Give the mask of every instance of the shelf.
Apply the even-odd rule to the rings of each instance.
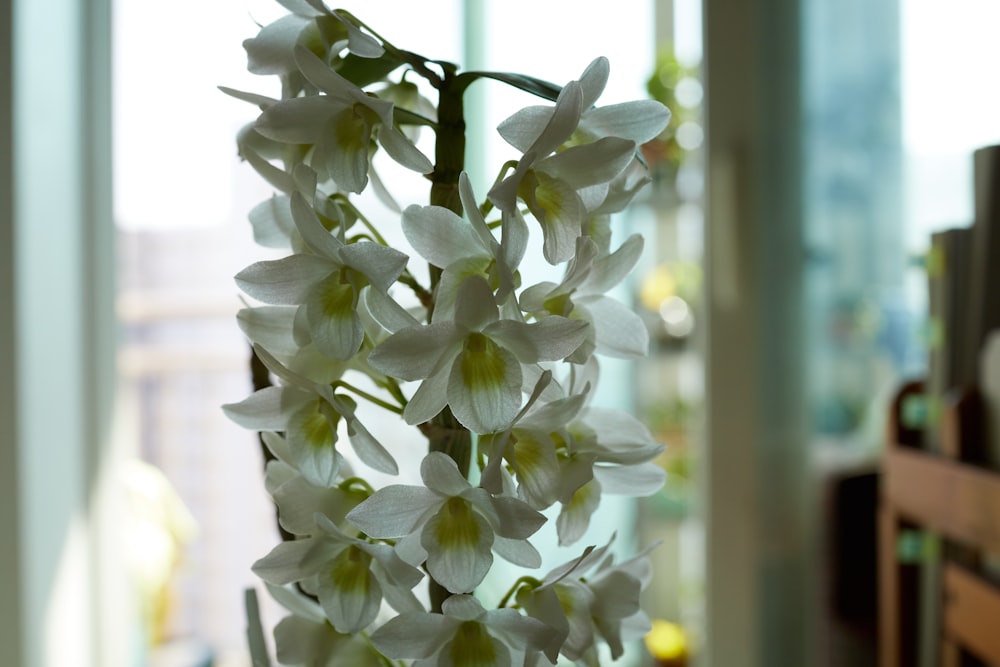
[[[891,448],[886,452],[883,463],[884,483],[884,498],[893,505],[902,518],[921,525],[947,538],[979,549],[1000,553],[1000,475],[978,467],[935,456],[918,450],[901,446]]]

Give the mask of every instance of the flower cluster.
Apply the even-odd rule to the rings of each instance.
[[[649,575],[644,557],[614,566],[607,547],[583,549],[583,555],[540,579],[521,577],[494,609],[473,595],[497,557],[525,568],[540,568],[543,559],[531,540],[554,506],[559,543],[570,546],[582,537],[603,493],[647,495],[663,484],[663,471],[651,461],[663,450],[637,420],[621,412],[590,405],[600,357],[638,358],[646,352],[647,333],[638,316],[607,293],[627,276],[642,252],[638,235],[612,248],[611,220],[648,181],[637,147],[663,130],[670,112],[651,100],[597,107],[610,70],[602,57],[562,88],[522,75],[467,71],[396,48],[348,12],[328,9],[320,0],[279,0],[290,13],[245,42],[251,72],[280,77],[281,99],[224,88],[226,93],[257,106],[261,114],[237,136],[240,154],[277,192],[249,214],[256,241],[287,252],[283,258],[257,262],[236,275],[237,284],[253,302],[237,319],[274,382],[224,410],[238,424],[260,432],[270,457],[265,481],[286,538],[253,567],[291,614],[274,629],[281,664],[386,664],[386,657],[426,665],[528,665],[565,658],[594,666],[600,641],[618,658],[624,638],[644,625],[637,598]],[[461,144],[453,116],[469,83],[486,76],[538,95],[544,103],[521,110],[499,125],[500,134],[520,156],[503,167],[485,198],[478,197],[449,143]],[[405,449],[427,437],[418,485],[394,484],[375,490],[362,469],[398,475],[396,456],[364,423],[371,410],[384,411],[416,428]],[[430,203],[399,207],[374,168],[377,153],[431,180]],[[372,186],[406,238],[408,248],[392,247],[353,197]],[[562,281],[523,285],[521,271],[532,231],[541,234],[544,261],[563,269]],[[420,126],[434,131],[438,149],[433,163],[413,140]],[[406,76],[422,78],[440,97],[432,105]],[[344,439],[361,465],[348,463]],[[431,593],[416,586],[426,578]]]

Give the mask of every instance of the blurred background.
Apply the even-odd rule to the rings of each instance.
[[[623,664],[719,667],[875,665],[875,514],[878,470],[889,400],[902,382],[926,372],[929,334],[925,258],[933,231],[972,221],[972,150],[1000,141],[1000,88],[994,85],[1000,5],[990,0],[682,0],[506,2],[370,0],[340,3],[399,46],[470,68],[523,72],[560,84],[577,77],[596,55],[606,55],[613,67],[602,105],[650,96],[670,106],[674,118],[664,135],[642,147],[655,181],[614,227],[617,240],[637,231],[646,236],[645,256],[619,297],[632,304],[648,324],[652,343],[647,362],[605,364],[601,402],[633,411],[668,448],[662,459],[669,481],[655,497],[605,504],[593,535],[618,527],[624,554],[659,540],[646,606],[655,630]],[[0,0],[0,472],[0,665],[247,667],[242,590],[258,584],[248,568],[278,540],[256,440],[224,418],[218,406],[250,393],[247,348],[233,317],[242,304],[231,276],[265,254],[253,244],[246,214],[271,191],[236,155],[234,136],[255,110],[218,92],[217,85],[274,94],[275,82],[246,73],[241,42],[284,11],[269,0],[181,0],[165,5],[133,0]],[[484,83],[469,102],[470,170],[476,183],[489,183],[506,147],[491,129],[530,98]]]

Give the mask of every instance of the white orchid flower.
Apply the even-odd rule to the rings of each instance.
[[[641,637],[650,630],[650,621],[640,606],[640,595],[652,579],[652,566],[647,554],[658,545],[654,543],[635,556],[617,565],[613,564],[613,555],[603,559],[592,576],[582,581],[594,595],[594,603],[591,608],[591,616],[596,630],[610,647],[613,659],[620,657],[624,652],[623,642]],[[599,667],[595,657],[592,664]]]
[[[242,401],[222,406],[224,411],[231,420],[247,429],[265,432],[285,432],[285,437],[271,436],[279,445],[284,460],[298,470],[312,485],[329,487],[335,485],[342,463],[342,456],[336,451],[337,427],[340,420],[344,420],[352,447],[362,462],[376,470],[389,474],[398,474],[398,466],[392,456],[370,433],[355,413],[356,403],[348,396],[336,393],[330,385],[315,382],[289,369],[263,348],[255,345],[255,351],[267,368],[281,380],[282,384],[258,390]]]
[[[410,424],[422,423],[432,418],[448,404],[460,422],[472,431],[480,434],[500,431],[508,426],[520,407],[522,378],[521,365],[562,359],[576,349],[586,336],[587,323],[554,316],[535,323],[501,319],[493,293],[482,276],[471,276],[464,280],[458,290],[454,320],[435,321],[428,325],[413,326],[398,331],[377,346],[368,358],[370,364],[383,373],[404,380],[424,380],[405,409],[403,417]]]
[[[610,74],[610,64],[606,57],[599,57],[590,63],[578,80],[581,88],[581,104],[582,110],[570,143],[575,146],[609,137],[616,137],[628,140],[640,145],[658,136],[669,123],[671,111],[661,103],[653,100],[640,100],[600,107],[595,106],[598,99],[603,92]],[[523,108],[498,125],[499,134],[512,146],[526,152],[547,127],[554,113],[552,106],[537,105]]]
[[[347,479],[335,486],[317,486],[311,483],[293,466],[280,459],[271,461],[266,465],[265,485],[277,508],[279,524],[286,531],[297,536],[309,536],[317,533],[316,515],[320,514],[342,530],[347,529],[346,514],[370,495],[370,491],[354,485]],[[340,469],[341,477],[348,478],[350,474],[346,462]],[[275,436],[266,439],[273,447]]]
[[[314,520],[321,530],[317,535],[280,543],[266,556],[253,565],[253,571],[265,581],[278,586],[311,580],[310,587],[315,587],[321,605],[327,617],[338,632],[347,633],[357,632],[369,626],[378,614],[383,598],[398,611],[414,611],[424,609],[410,590],[424,577],[420,571],[401,560],[392,547],[386,544],[366,542],[343,533],[325,516],[317,514]]]
[[[522,219],[504,215],[502,223],[503,241],[497,242],[479,210],[468,176],[464,171],[459,178],[459,193],[468,222],[450,210],[440,206],[410,206],[403,212],[402,229],[408,241],[427,262],[443,270],[435,295],[434,316],[436,320],[450,318],[453,314],[458,288],[467,277],[474,275],[483,276],[496,291],[496,299],[501,305],[512,295],[515,288],[515,274],[527,247],[528,231]]]
[[[292,613],[281,620],[274,629],[275,651],[278,662],[283,665],[308,665],[312,667],[338,667],[348,664],[354,667],[385,667],[385,661],[363,634],[343,634],[336,631],[327,620],[321,606],[292,589],[268,584],[268,589],[273,598]]]
[[[384,54],[384,48],[376,39],[362,31],[357,25],[342,13],[330,11],[323,3],[312,0],[287,0],[283,3],[291,13],[262,27],[256,37],[244,41],[243,45],[248,57],[248,71],[255,74],[288,77],[297,74],[298,69],[294,55],[295,47],[302,44],[315,49],[326,49],[335,54],[346,44],[349,50],[357,56],[376,58]],[[318,21],[324,22],[323,30],[319,30]],[[292,96],[287,90],[285,96]]]
[[[570,660],[579,660],[594,646],[595,636],[591,612],[594,601],[593,593],[579,580],[580,575],[588,572],[604,558],[615,539],[614,533],[606,545],[599,548],[587,547],[580,556],[552,570],[540,581],[523,585],[517,590],[516,599],[518,604],[528,615],[541,621],[548,626],[550,633],[542,652],[555,664],[560,653]]]
[[[656,492],[663,486],[666,476],[664,469],[651,460],[664,451],[665,446],[655,441],[647,428],[637,419],[623,411],[601,408],[587,407],[566,427],[569,435],[565,456],[561,458],[564,494],[572,488],[571,495],[560,498],[562,507],[556,523],[560,544],[572,544],[581,537],[589,525],[590,518],[598,506],[603,493],[632,496],[648,496]]]
[[[619,301],[604,294],[627,276],[641,255],[643,245],[642,236],[632,235],[616,252],[600,257],[597,243],[584,236],[577,238],[576,252],[562,281],[558,285],[549,281],[539,283],[523,290],[518,301],[523,310],[536,316],[557,315],[588,321],[591,325],[587,344],[571,360],[579,362],[585,361],[592,351],[606,356],[630,359],[644,357],[648,350],[648,330],[640,317]]]
[[[590,386],[596,383],[596,361],[584,367],[580,378],[571,376],[565,387],[542,376],[527,403],[507,430],[480,438],[480,443],[489,460],[482,474],[482,486],[496,493],[502,489],[501,462],[506,460],[516,481],[517,495],[535,509],[542,510],[557,502],[562,506],[556,524],[560,545],[571,545],[583,536],[603,493],[637,496],[651,495],[661,488],[665,480],[665,471],[651,460],[664,451],[664,445],[656,442],[646,427],[632,416],[622,411],[587,407]]]
[[[357,308],[360,291],[367,285],[385,293],[402,272],[408,259],[406,255],[392,248],[371,242],[345,243],[327,231],[323,224],[301,194],[294,192],[290,200],[290,210],[297,229],[312,252],[294,254],[282,259],[257,262],[237,274],[236,282],[248,295],[266,303],[278,305],[301,305],[300,311],[311,340],[321,352],[334,359],[343,360],[350,358],[360,349],[364,338],[364,329]]]
[[[344,191],[359,193],[367,186],[371,142],[374,137],[396,162],[419,173],[429,173],[433,168],[431,162],[393,124],[393,104],[369,95],[336,73],[314,54],[300,45],[294,51],[299,69],[308,80],[326,94],[289,98],[268,107],[253,126],[258,133],[275,141],[313,146],[310,165],[320,174],[331,179]]]
[[[349,370],[366,370],[359,354],[349,360],[336,360],[318,350],[312,342],[304,344],[296,338],[294,321],[299,306],[258,306],[241,309],[237,314],[237,323],[251,343],[267,350],[287,368],[317,384],[331,384],[339,380]]]
[[[490,495],[486,490],[472,486],[460,473],[455,462],[442,452],[431,452],[421,462],[421,475],[425,486],[390,485],[377,491],[348,514],[346,518],[369,536],[378,539],[400,539],[395,548],[402,559],[417,567],[425,562],[433,579],[452,593],[467,593],[479,585],[492,565],[494,551],[506,560],[525,567],[538,567],[541,563],[540,556],[527,540],[545,521],[544,517],[516,498]]]
[[[502,136],[524,154],[514,171],[491,191],[490,197],[501,210],[510,212],[516,209],[516,202],[519,197],[543,227],[543,254],[550,263],[555,264],[569,260],[573,255],[573,246],[586,219],[608,199],[612,183],[621,181],[628,167],[636,162],[636,151],[639,144],[658,135],[669,120],[669,111],[659,102],[639,105],[618,105],[604,109],[590,109],[605,87],[608,74],[607,59],[599,58],[589,66],[579,80],[565,85],[553,107],[535,106],[521,110],[504,121],[498,128]]]
[[[504,459],[508,462],[516,482],[516,495],[537,510],[545,509],[567,494],[564,490],[566,482],[559,456],[564,455],[556,442],[565,443],[570,437],[564,428],[582,409],[589,386],[578,395],[557,397],[546,402],[541,401],[551,381],[551,373],[546,372],[538,380],[529,399],[510,427],[503,432],[480,437],[480,446],[490,459],[482,472],[481,485],[495,494],[502,492],[506,478],[502,475]]]
[[[550,637],[543,650],[552,662],[559,653],[571,660],[594,667],[599,667],[595,643],[598,635],[608,643],[614,660],[623,654],[623,640],[637,637],[636,632],[644,627],[648,632],[648,620],[640,609],[640,595],[651,579],[651,566],[647,555],[656,545],[652,545],[628,561],[615,565],[609,551],[615,538],[613,534],[608,543],[599,548],[588,547],[581,556],[552,570],[540,582],[528,583],[519,588],[516,595],[517,602],[529,615],[545,623],[550,628]]]
[[[414,667],[450,666],[503,667],[525,664],[525,655],[536,653],[546,639],[547,627],[537,620],[523,615],[512,609],[485,610],[477,599],[469,595],[454,595],[444,601],[441,614],[421,612],[402,614],[388,622],[371,635],[372,644],[389,659],[415,659]]]

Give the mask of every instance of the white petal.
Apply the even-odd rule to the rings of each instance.
[[[651,462],[630,466],[595,466],[594,471],[595,478],[600,481],[604,493],[641,497],[652,495],[661,489],[665,481],[666,475],[664,469]]]
[[[597,480],[592,480],[575,491],[569,503],[564,504],[557,520],[557,530],[560,545],[564,546],[572,544],[581,538],[589,525],[591,516],[600,503],[601,487]]]
[[[492,630],[505,639],[513,646],[532,649],[540,649],[545,643],[550,630],[536,619],[528,617],[513,609],[506,608],[488,610],[485,614],[484,623]]]
[[[576,82],[570,82],[561,90],[556,102],[554,112],[540,135],[531,145],[526,153],[534,153],[540,159],[545,157],[557,149],[568,140],[578,125],[583,109],[583,94],[580,84]]]
[[[336,109],[316,141],[310,163],[317,171],[324,172],[345,192],[361,193],[367,185],[368,178],[371,126],[356,116],[352,108]]]
[[[518,566],[535,569],[541,566],[542,562],[541,554],[526,540],[495,536],[492,548],[495,553],[506,561]]]
[[[295,229],[289,206],[289,197],[280,194],[262,202],[253,208],[248,215],[253,231],[253,235],[255,242],[262,246],[270,248],[290,248],[291,236]]]
[[[224,412],[232,421],[246,429],[261,431],[281,431],[285,430],[292,415],[316,397],[308,392],[291,387],[282,387],[272,386],[258,390],[242,401],[222,406]]]
[[[291,356],[295,354],[299,348],[292,335],[292,323],[297,307],[293,306],[262,306],[242,309],[237,313],[237,323],[241,330],[251,341],[268,349],[274,354]]]
[[[447,598],[442,604],[442,612],[448,616],[464,621],[471,621],[482,619],[486,612],[482,604],[478,599],[471,595],[459,594]]]
[[[499,318],[499,312],[492,291],[484,278],[477,275],[468,278],[462,282],[458,289],[455,306],[455,321],[459,326],[471,331],[477,331]]]
[[[426,522],[421,532],[421,544],[427,552],[427,568],[434,580],[453,593],[464,593],[472,591],[480,584],[492,565],[493,559],[491,549],[494,539],[494,534],[486,519],[473,510],[471,505],[463,499],[454,497],[447,500],[438,512]]]
[[[415,326],[420,326],[420,322],[394,300],[386,292],[367,286],[362,290],[362,301],[374,320],[388,332],[393,333],[405,328]]]
[[[518,484],[518,495],[532,507],[536,509],[543,509],[552,505],[559,497],[560,468],[554,447],[546,434],[535,434],[523,431],[516,431],[516,442],[508,451],[508,457],[512,463]]]
[[[404,212],[402,218],[402,229],[408,241],[425,260],[437,267],[444,268],[460,259],[483,254],[484,250],[483,245],[470,224],[448,209],[438,206],[423,207],[411,204]]]
[[[345,549],[320,573],[318,593],[322,607],[336,630],[343,633],[355,633],[365,628],[376,618],[381,602],[382,596],[381,587],[369,568],[371,557],[355,545]]]
[[[325,228],[314,210],[306,201],[301,193],[296,192],[291,195],[290,202],[290,211],[296,228],[304,240],[317,254],[329,258],[336,258],[339,249],[344,245]]]
[[[473,432],[482,434],[502,430],[509,425],[520,408],[522,376],[520,365],[512,353],[498,346],[483,334],[473,334],[465,348],[453,365],[449,376],[447,392],[448,401],[456,418]]]
[[[389,588],[401,587],[408,589],[412,588],[423,579],[423,572],[403,561],[392,547],[386,544],[360,542],[359,546],[373,557],[378,565],[372,570],[377,573],[380,569],[385,581],[392,584]]]
[[[313,600],[302,595],[297,589],[286,587],[265,584],[270,595],[283,607],[297,616],[315,623],[325,624],[325,618],[321,609]]]
[[[574,256],[576,239],[581,234],[582,224],[589,213],[574,189],[564,182],[547,175],[543,172],[537,172],[537,186],[534,190],[533,195],[526,203],[542,228],[543,236],[543,255],[549,263],[555,265],[568,261]]]
[[[389,452],[367,429],[355,415],[355,405],[352,400],[340,395],[335,395],[333,402],[335,409],[344,416],[351,445],[360,460],[370,467],[380,472],[392,475],[398,474],[398,467],[396,461]]]
[[[593,109],[587,112],[581,124],[581,128],[591,135],[599,137],[610,136],[620,137],[631,140],[640,145],[656,137],[667,127],[671,113],[669,109],[656,100],[637,100],[618,104],[609,105]]]
[[[456,619],[439,614],[433,614],[422,612],[408,612],[391,619],[374,632],[370,638],[375,647],[385,656],[393,659],[412,658],[425,658],[431,655],[450,638],[455,628],[461,622]]]
[[[421,174],[426,174],[433,171],[433,164],[405,135],[390,125],[383,125],[379,132],[378,137],[379,142],[389,155],[399,164],[411,170]]]
[[[356,311],[354,288],[349,284],[343,284],[336,274],[316,284],[309,292],[304,305],[312,342],[325,355],[337,360],[346,360],[353,356],[360,348],[364,339],[364,330]]]
[[[645,425],[628,413],[618,410],[594,407],[587,407],[581,418],[595,433],[600,447],[600,461],[626,465],[645,462],[658,455],[665,447],[661,444],[656,442]]]
[[[421,535],[420,531],[415,531],[397,541],[393,549],[403,562],[414,567],[421,567],[427,559],[427,553],[421,544]]]
[[[290,192],[295,190],[295,183],[287,172],[268,161],[246,138],[250,136],[257,137],[264,140],[255,130],[238,136],[237,142],[239,149],[239,153],[267,183],[282,192]]]
[[[443,496],[459,496],[471,486],[459,471],[456,462],[449,456],[441,452],[430,452],[424,458],[420,466],[420,473],[425,486]]]
[[[588,585],[595,594],[595,601],[592,614],[597,618],[612,619],[625,619],[639,611],[641,584],[639,580],[627,573],[619,570],[612,570],[599,578],[595,578],[589,581]]]
[[[333,270],[329,260],[315,255],[297,254],[281,259],[257,262],[242,270],[235,277],[237,285],[250,296],[265,303],[276,305],[292,305],[304,303],[308,292],[314,284],[326,277]]]
[[[440,372],[424,380],[404,409],[403,416],[406,423],[412,425],[421,424],[430,420],[442,411],[447,404],[447,386],[450,373],[450,369],[445,369]]]
[[[256,105],[262,110],[278,102],[278,99],[255,93],[235,89],[224,86],[216,86],[220,91],[236,99]]]
[[[359,242],[350,244],[340,250],[340,256],[344,263],[365,275],[378,290],[387,291],[403,271],[408,261],[408,256],[393,248],[370,242]]]
[[[516,271],[525,254],[529,240],[528,226],[520,212],[516,208],[512,211],[502,211],[501,230],[502,234],[501,243],[502,263],[506,270]],[[503,291],[506,285],[502,284],[500,297],[504,296]]]
[[[500,123],[497,128],[498,133],[512,146],[525,153],[536,140],[550,120],[554,111],[554,107],[537,105],[521,109]]]
[[[301,479],[301,477],[295,469],[283,461],[278,459],[269,460],[265,467],[265,488],[269,494],[273,494],[280,486],[294,479]]]
[[[542,649],[547,658],[555,665],[557,661],[560,649],[569,633],[569,623],[554,589],[550,588],[536,589],[529,594],[522,592],[517,595],[517,601],[530,616],[543,622],[547,626],[549,636],[542,645]]]
[[[530,412],[518,425],[519,429],[539,431],[545,433],[558,430],[571,422],[578,416],[588,400],[589,388],[578,394],[574,394],[566,397],[548,401]]]
[[[277,585],[283,585],[299,581],[313,575],[324,559],[330,556],[320,548],[317,538],[306,538],[297,540],[281,542],[266,556],[256,561],[252,567],[254,573],[269,583]]]
[[[584,109],[588,109],[594,105],[605,88],[610,72],[610,63],[606,57],[601,56],[591,62],[582,74],[579,80],[582,92],[582,101]]]
[[[323,6],[321,2],[315,2],[312,0],[277,0],[278,4],[294,14],[306,17],[314,17],[329,13]]]
[[[380,58],[385,52],[385,50],[376,38],[362,31],[360,27],[358,26],[340,11],[335,11],[331,13],[342,21],[347,29],[349,37],[349,47],[350,52],[360,57],[367,58]]]
[[[459,337],[454,323],[445,321],[423,326],[407,328],[397,332],[378,345],[369,355],[368,360],[373,367],[386,374],[404,380],[417,380],[427,378],[442,368],[458,353]]]
[[[460,259],[445,267],[435,292],[435,301],[433,313],[433,321],[453,320],[455,316],[455,307],[458,297],[459,289],[470,277],[475,276],[486,279],[492,259],[486,256],[478,256]]]
[[[642,254],[644,242],[642,236],[638,234],[633,234],[613,253],[595,261],[591,271],[585,283],[586,289],[589,293],[603,293],[621,282],[632,270]]]
[[[556,591],[569,623],[569,632],[562,647],[562,654],[571,660],[580,660],[588,649],[592,649],[595,640],[594,635],[593,622],[591,618],[590,611],[595,595],[585,586],[578,582],[568,581],[557,586]]]
[[[319,513],[335,524],[342,523],[346,514],[363,498],[358,494],[345,491],[339,488],[324,488],[315,486],[299,475],[277,487],[273,492],[274,501],[278,508],[281,525],[288,531],[298,535],[314,534],[316,530],[315,514]]]
[[[331,487],[335,485],[343,460],[334,447],[335,435],[331,429],[323,440],[318,439],[323,435],[309,434],[315,439],[307,441],[303,435],[297,430],[301,427],[293,421],[289,424],[289,429],[286,439],[289,445],[290,456],[289,461],[311,484],[322,487]]]
[[[294,49],[294,58],[301,73],[315,86],[328,94],[329,98],[341,104],[351,105],[353,98],[352,92],[356,91],[360,92],[355,85],[334,71],[314,53],[303,45],[297,45]]]
[[[587,322],[556,316],[551,316],[530,324],[507,320],[498,321],[485,329],[484,333],[512,352],[521,363],[531,364],[543,361],[555,361],[563,359],[571,353],[585,340],[589,326]]]
[[[299,144],[315,144],[329,129],[331,121],[338,110],[338,106],[327,96],[306,96],[286,99],[267,108],[256,121],[254,128],[259,134],[267,138],[284,143]]]
[[[324,663],[317,661],[317,656],[324,656],[330,649],[331,636],[333,631],[331,627],[328,632],[324,620],[320,622],[294,615],[283,618],[274,628],[275,648],[277,660],[284,665],[305,664],[306,661],[315,661],[318,666]]]
[[[396,485],[390,485],[379,490],[348,513],[347,519],[369,536],[377,538],[399,538],[411,533],[429,510],[437,508],[442,502],[441,497],[424,487]]]
[[[491,501],[499,519],[499,527],[495,530],[498,535],[509,538],[524,539],[532,535],[546,522],[546,518],[523,501],[509,496],[493,496]]]
[[[262,431],[260,436],[268,450],[277,457],[280,461],[294,469],[292,462],[294,458],[292,455],[286,439],[277,433],[269,431]],[[296,469],[296,474],[299,474]]]
[[[637,314],[616,300],[605,296],[585,297],[577,301],[578,305],[589,313],[589,318],[594,327],[595,339],[598,353],[611,357],[628,359],[644,357],[648,353],[649,337],[648,330],[645,324]]]
[[[579,189],[599,184],[609,183],[622,173],[634,158],[636,149],[635,142],[613,137],[607,137],[591,143],[568,148],[550,157],[536,165],[536,170],[542,170],[562,180],[575,189]]]
[[[465,215],[481,243],[482,247],[492,252],[499,246],[480,211],[467,173],[464,171],[459,174],[459,195]]]
[[[311,23],[307,18],[291,14],[283,17],[263,27],[256,37],[244,41],[243,45],[248,57],[248,71],[260,75],[276,75],[287,74],[295,70],[295,64],[292,55],[293,49],[301,34]]]
[[[382,586],[382,593],[385,600],[392,608],[401,613],[414,612],[421,612],[425,610],[423,605],[410,589],[387,582],[380,579]],[[400,562],[406,565],[401,559]]]

